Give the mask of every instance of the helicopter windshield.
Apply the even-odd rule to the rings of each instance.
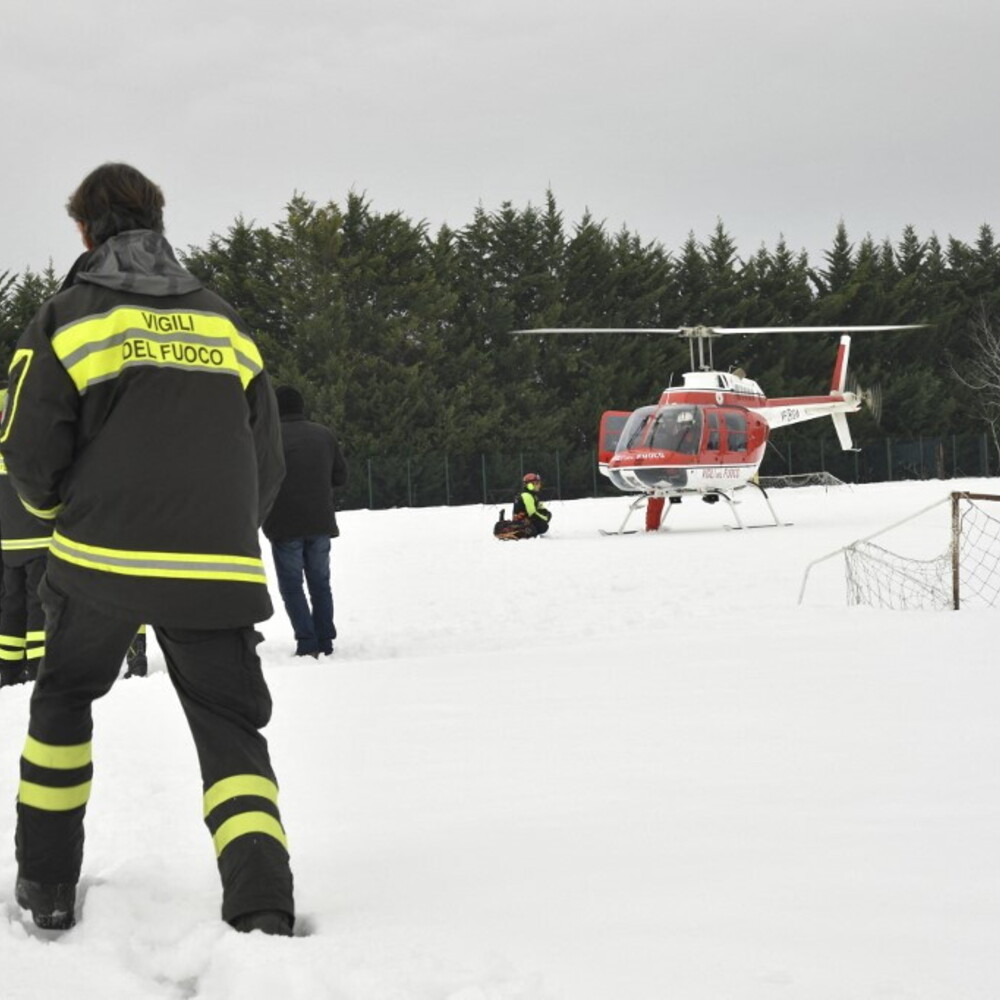
[[[634,410],[629,417],[620,435],[617,447],[618,451],[630,450],[648,445],[648,432],[657,408],[654,404]]]
[[[650,445],[655,448],[686,454],[694,454],[697,450],[700,441],[701,429],[701,415],[698,407],[669,405],[661,408],[656,415],[652,428]]]

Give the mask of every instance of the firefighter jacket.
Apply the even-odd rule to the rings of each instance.
[[[259,546],[259,529],[277,492],[284,470],[276,402],[258,350],[235,310],[180,266],[165,238],[149,230],[122,232],[79,259],[61,290],[42,306],[18,342],[10,367],[9,399],[0,428],[0,447],[12,482],[28,510],[54,525],[46,576],[57,590],[109,608],[138,623],[207,629],[236,627],[265,619],[273,613]]]
[[[46,553],[49,547],[52,531],[51,524],[35,517],[26,510],[9,480],[4,459],[0,453],[0,549],[3,565],[22,566],[30,560]]]
[[[319,536],[337,537],[339,533],[336,522],[332,490],[344,485],[347,480],[347,466],[337,439],[327,427],[306,419],[304,414],[289,413],[281,415],[281,427],[286,473],[273,507],[263,526],[264,533],[272,542]]]
[[[524,488],[515,498],[513,508],[514,516],[522,515],[534,523],[548,524],[551,518],[551,513],[544,505],[534,490]]]

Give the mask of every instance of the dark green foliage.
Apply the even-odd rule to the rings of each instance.
[[[921,237],[908,226],[895,246],[865,237],[855,244],[841,223],[818,269],[783,241],[744,260],[720,221],[704,244],[692,233],[675,254],[626,230],[611,235],[588,212],[568,232],[551,191],[542,207],[477,209],[466,228],[431,233],[398,213],[376,214],[362,198],[350,194],[343,210],[295,197],[274,229],[251,229],[241,221],[204,251],[192,251],[186,262],[236,305],[256,330],[274,375],[301,387],[316,416],[339,428],[352,455],[376,457],[403,477],[407,456],[554,449],[590,454],[603,409],[630,409],[652,400],[690,366],[686,344],[657,334],[514,337],[509,331],[536,326],[647,327],[694,325],[752,326],[927,323],[925,331],[857,335],[852,344],[852,369],[862,385],[881,384],[885,401],[881,428],[865,413],[853,420],[857,435],[982,433],[982,419],[952,369],[972,352],[971,329],[976,310],[996,308],[1000,297],[1000,249],[987,225],[974,245]],[[712,345],[716,367],[741,366],[773,396],[808,394],[827,389],[837,338],[790,334],[722,338]],[[791,443],[817,441],[828,432],[824,421],[783,432]]]
[[[27,324],[42,303],[58,289],[60,283],[50,265],[41,275],[27,268],[21,276],[5,272],[0,275],[0,364],[4,373],[6,373],[16,343]]]
[[[275,380],[299,386],[314,417],[336,428],[359,475],[371,460],[384,496],[462,494],[462,455],[556,455],[567,469],[592,466],[598,422],[604,409],[630,409],[649,402],[690,367],[687,343],[660,333],[512,337],[511,330],[541,326],[626,327],[836,325],[925,323],[926,329],[905,333],[865,333],[853,337],[851,368],[861,385],[881,384],[885,405],[880,427],[865,413],[851,419],[856,438],[910,435],[982,435],[987,427],[973,388],[954,376],[976,358],[975,317],[1000,314],[1000,249],[991,227],[983,224],[973,244],[922,236],[908,225],[895,243],[852,239],[842,223],[817,265],[783,241],[744,257],[720,220],[704,242],[692,234],[673,252],[626,230],[611,234],[589,213],[568,226],[551,191],[541,207],[504,204],[492,212],[480,207],[465,227],[434,232],[398,212],[378,212],[360,195],[321,205],[295,194],[278,224],[263,228],[238,218],[226,233],[183,255],[187,266],[234,304],[254,331]],[[783,335],[719,337],[712,346],[718,368],[743,367],[773,398],[827,390],[837,336]],[[0,362],[7,363],[16,338],[41,301],[59,285],[54,274],[0,274]],[[835,448],[828,420],[793,427],[776,436],[774,461],[780,465],[780,448]]]

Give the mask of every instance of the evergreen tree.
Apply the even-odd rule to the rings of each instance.
[[[28,268],[19,277],[6,272],[0,277],[0,364],[6,374],[17,341],[27,325],[44,301],[58,290],[60,283],[50,263],[41,275]]]
[[[624,229],[612,236],[589,212],[569,228],[549,190],[540,208],[505,203],[493,212],[479,207],[464,228],[443,227],[434,237],[398,212],[377,213],[362,196],[320,206],[296,194],[278,225],[263,229],[238,220],[225,237],[213,237],[206,250],[191,249],[187,264],[237,307],[255,330],[275,378],[300,386],[315,416],[337,426],[353,456],[400,455],[593,448],[601,411],[647,404],[689,367],[687,344],[675,337],[658,335],[512,336],[511,331],[539,326],[624,327],[836,325],[926,323],[924,330],[897,334],[859,334],[852,341],[852,370],[863,384],[881,383],[886,396],[883,429],[862,415],[851,420],[863,433],[903,435],[974,431],[983,426],[969,390],[950,377],[950,368],[973,353],[970,318],[983,306],[998,309],[1000,256],[991,226],[983,226],[974,245],[921,237],[908,225],[895,243],[864,238],[855,248],[841,222],[818,269],[781,240],[743,260],[720,219],[704,244],[690,234],[675,254]],[[823,391],[836,348],[836,336],[777,335],[722,338],[714,343],[717,367],[743,366],[773,397]],[[790,429],[804,441],[832,434],[826,421]],[[13,289],[8,275],[1,289],[7,323]]]

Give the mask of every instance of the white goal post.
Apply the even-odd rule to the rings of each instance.
[[[1000,602],[1000,495],[960,492],[953,492],[942,500],[872,534],[811,562],[805,570],[798,603],[802,603],[810,572],[815,565],[840,554],[844,555],[848,604],[892,609],[959,609],[963,606],[996,607]],[[942,550],[927,559],[888,549],[874,540],[935,510],[947,503],[951,503],[950,538],[941,537]]]

